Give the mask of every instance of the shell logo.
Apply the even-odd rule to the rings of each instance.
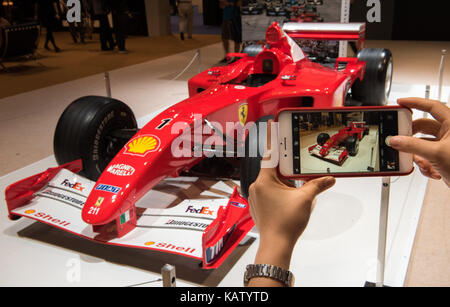
[[[25,210],[25,214],[31,214],[35,213],[35,210],[31,209],[26,211]]]
[[[152,241],[149,241],[144,243],[147,247],[148,246],[155,244],[156,243]]]
[[[159,138],[153,135],[143,135],[133,139],[126,144],[124,153],[127,154],[140,156],[144,157],[146,155],[150,152],[153,152],[159,149],[160,143],[160,142]]]

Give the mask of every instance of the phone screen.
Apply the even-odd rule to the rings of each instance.
[[[399,172],[399,153],[387,145],[385,140],[389,136],[398,135],[398,111],[369,111],[355,111],[351,112],[335,111],[326,111],[292,112],[293,175],[337,173]]]

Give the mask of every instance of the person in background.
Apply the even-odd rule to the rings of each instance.
[[[66,17],[68,12],[69,8],[68,8],[65,0],[59,0],[60,7],[62,8],[62,12],[63,20],[64,18],[67,22],[69,29],[69,31],[74,42],[74,43],[78,43],[78,38],[82,44],[85,44],[85,30],[84,19],[85,15],[83,5],[81,2],[81,21],[79,22],[69,22]]]
[[[187,30],[188,38],[190,39],[192,38],[193,26],[193,9],[192,0],[178,0],[177,3],[178,3],[177,8],[178,8],[179,22],[179,27],[180,39],[184,41],[185,37],[184,35],[186,28],[186,23],[187,25]]]
[[[4,16],[3,10],[1,6],[0,9],[0,28],[7,26],[11,25],[10,24],[10,23]]]
[[[125,0],[109,0],[109,6],[111,7],[113,19],[115,37],[118,48],[118,52],[124,54],[128,52],[125,47],[125,43],[127,32],[129,14],[127,4]]]
[[[56,46],[55,40],[53,34],[56,25],[59,18],[57,4],[57,0],[37,0],[35,10],[36,20],[38,17],[42,24],[46,29],[46,38],[44,46],[45,49],[50,50],[49,46],[49,42],[52,43],[55,52],[59,52],[62,50]]]
[[[109,8],[105,0],[92,0],[92,12],[94,16],[94,19],[98,19],[100,24],[100,38],[101,50],[104,51],[114,50],[115,44],[112,34],[112,32],[108,18]]]
[[[220,0],[220,7],[223,11],[222,30],[222,40],[225,56],[221,61],[223,63],[227,61],[226,57],[229,52],[229,42],[230,40],[234,41],[234,52],[239,52],[241,47],[242,39],[242,34],[241,15],[240,11],[241,1],[239,0]]]
[[[9,21],[5,18],[4,17],[3,9],[4,8],[0,7],[0,53],[3,48],[4,44],[3,31],[1,31],[3,27],[9,26],[10,25]]]

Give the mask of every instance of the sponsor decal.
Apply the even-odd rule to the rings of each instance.
[[[144,157],[149,153],[158,150],[160,145],[160,141],[158,137],[153,135],[142,135],[131,140],[125,145],[125,149],[124,154],[140,156]]]
[[[247,120],[248,112],[248,104],[246,103],[242,104],[241,104],[238,109],[239,121],[240,122],[242,126],[244,126]]]
[[[232,201],[229,203],[233,206],[241,208],[246,208],[246,205],[242,203],[236,201]]]
[[[121,189],[122,188],[110,185],[102,184],[98,184],[95,189],[96,190],[108,192],[115,194],[117,194]]]
[[[204,207],[196,209],[194,206],[190,205],[191,206],[188,206],[185,212],[188,213],[193,213],[209,215],[213,215],[214,211],[210,210],[209,207]]]
[[[49,189],[47,189],[36,193],[36,195],[41,196],[47,197],[65,202],[80,208],[84,206],[85,202],[74,197],[70,196],[57,192],[55,192]]]
[[[104,198],[102,197],[98,197],[98,198],[95,204],[93,205],[96,207],[100,207],[102,203],[104,200]]]
[[[70,225],[70,222],[56,218],[52,216],[49,214],[42,212],[37,212],[36,214],[35,210],[28,210],[24,212],[27,214],[32,215],[41,220],[49,221],[50,222],[57,225],[64,227]]]
[[[129,221],[130,219],[130,212],[128,211],[120,215],[120,223],[121,225]]]
[[[160,242],[150,241],[144,243],[145,246],[153,246],[159,248],[167,249],[176,251],[180,252],[189,253],[193,253],[195,250],[195,248],[178,246],[173,244]]]
[[[135,170],[132,166],[125,164],[116,164],[109,166],[107,170],[110,173],[117,176],[132,176],[135,171]]]
[[[80,182],[76,182],[72,183],[67,179],[63,179],[65,180],[60,184],[63,186],[68,187],[75,190],[82,192],[85,189]]]
[[[192,227],[196,228],[205,229],[209,224],[197,222],[193,222],[176,220],[170,219],[164,224],[168,225],[185,226]]]

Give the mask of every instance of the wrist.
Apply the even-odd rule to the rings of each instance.
[[[257,253],[255,259],[255,264],[269,264],[277,266],[286,270],[289,270],[291,258],[295,243],[290,241],[285,238],[274,238],[266,236],[261,236],[259,245]]]

